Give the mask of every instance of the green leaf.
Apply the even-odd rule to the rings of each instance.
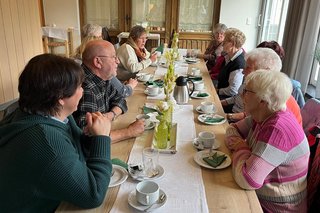
[[[206,93],[199,93],[198,92],[197,97],[207,97],[209,95]]]
[[[152,108],[144,106],[143,107],[143,113],[146,114],[156,112],[160,115],[164,114],[159,111],[159,110]]]
[[[226,118],[216,118],[209,117],[205,118],[204,122],[211,123],[217,123],[222,121]]]

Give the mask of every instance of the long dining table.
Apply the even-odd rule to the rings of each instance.
[[[247,213],[254,212],[263,212],[258,199],[254,190],[245,190],[239,187],[233,178],[232,173],[232,165],[228,167],[220,170],[214,170],[201,167],[201,174],[204,187],[207,206],[207,210],[200,210],[197,212],[243,212]],[[133,95],[127,98],[128,112],[118,117],[113,123],[113,129],[126,127],[135,120],[137,115],[142,113],[142,109],[145,103],[155,103],[158,101],[148,99],[144,92],[146,87],[141,81],[134,90]],[[194,121],[195,130],[197,134],[201,131],[207,131],[214,132],[216,139],[221,142],[220,146],[218,150],[228,154],[232,159],[232,154],[226,147],[224,143],[226,129],[228,125],[228,122],[218,125],[207,125],[198,121],[198,112],[194,109],[200,105],[203,99],[190,99],[188,104],[193,105]],[[93,209],[82,209],[66,202],[62,202],[56,211],[60,213],[75,212],[112,212],[121,186],[121,185],[108,189],[103,204],[97,208]],[[194,67],[200,68],[206,91],[210,96],[205,100],[214,102],[218,114],[225,116],[219,98],[213,85],[204,61],[202,59],[200,62],[186,65],[189,71]],[[111,158],[118,158],[127,163],[132,150],[139,137],[122,141],[111,145]],[[148,139],[145,143],[145,147],[150,146],[152,138],[153,130],[143,132],[143,137]],[[157,67],[149,67],[142,72],[155,73]],[[175,178],[183,178],[177,173]],[[126,200],[129,209],[133,211]],[[162,212],[160,207],[156,212]],[[175,192],[179,197],[179,191]],[[117,213],[122,211],[113,211]]]

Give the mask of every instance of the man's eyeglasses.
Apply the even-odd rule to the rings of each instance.
[[[244,95],[249,92],[253,93],[257,93],[256,92],[249,90],[248,90],[245,88],[244,87],[242,95]]]
[[[114,56],[96,56],[98,57],[102,57],[113,58],[114,60],[118,60],[118,58],[115,54]]]

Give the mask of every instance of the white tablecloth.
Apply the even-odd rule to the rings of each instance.
[[[164,176],[160,179],[156,181],[167,196],[167,200],[164,206],[154,211],[155,212],[171,212],[180,213],[190,212],[195,213],[199,212],[203,213],[207,213],[208,209],[203,181],[200,167],[194,162],[193,157],[195,155],[196,151],[192,144],[193,139],[196,137],[196,133],[194,124],[193,107],[192,105],[184,105],[175,107],[173,118],[173,122],[178,123],[177,142],[177,154],[160,154],[159,159],[159,163],[164,169]],[[133,180],[129,177],[127,181],[121,185],[114,205],[111,212],[139,212],[128,204],[128,196],[131,191],[135,190],[135,187],[138,182]],[[142,163],[142,151],[145,146],[146,138],[144,133],[141,137],[137,138],[130,155],[128,163]]]

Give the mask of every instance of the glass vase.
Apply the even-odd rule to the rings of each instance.
[[[167,148],[168,140],[168,127],[167,122],[164,118],[162,119],[161,119],[159,124],[155,127],[155,131],[154,135],[155,143],[154,145],[159,149],[165,149]]]

